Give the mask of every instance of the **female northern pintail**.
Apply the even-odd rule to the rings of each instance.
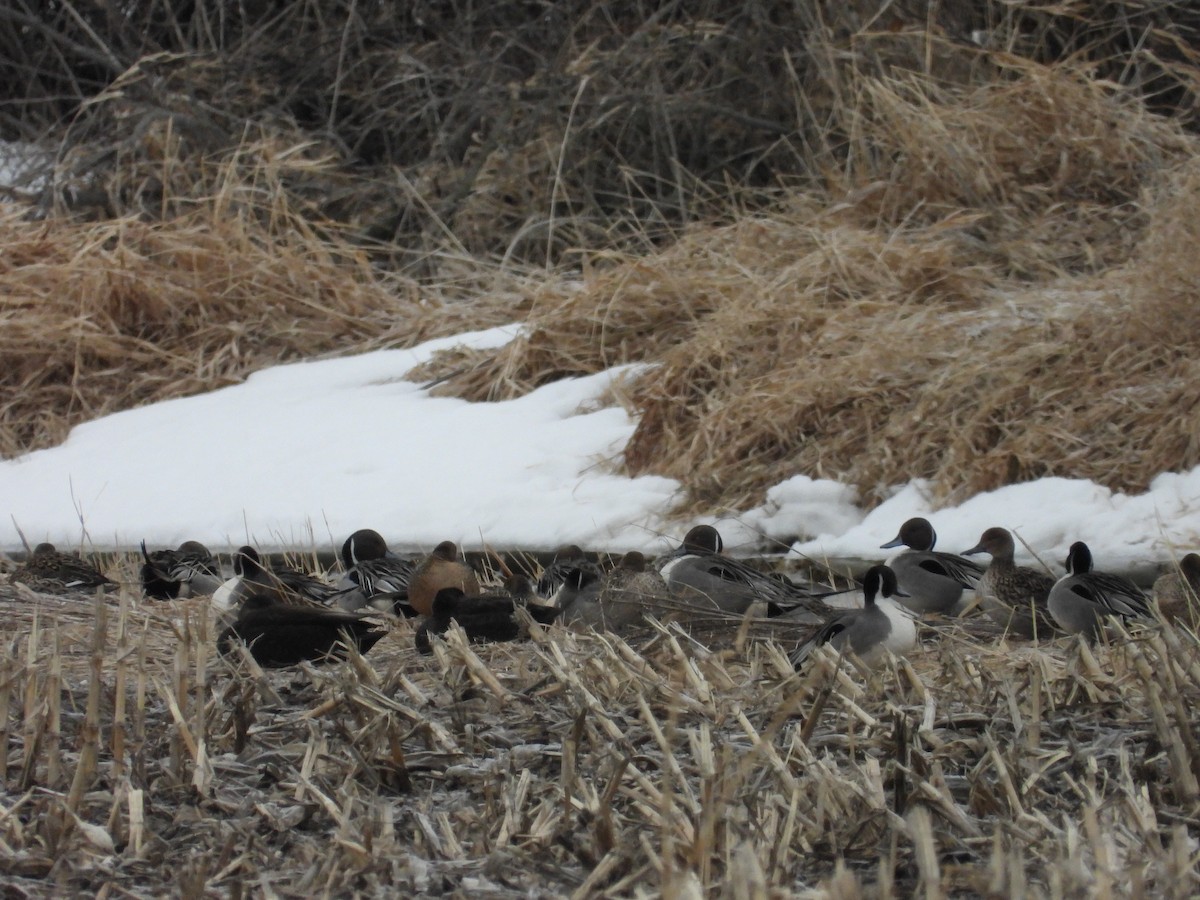
[[[916,625],[912,613],[898,604],[893,598],[904,596],[899,588],[895,574],[887,565],[875,565],[867,571],[863,580],[864,608],[846,610],[831,618],[788,658],[798,669],[817,647],[827,644],[842,652],[854,653],[868,665],[875,665],[889,654],[904,655],[917,645]]]
[[[199,542],[190,540],[182,543],[176,550],[164,549],[148,552],[144,539],[140,546],[144,561],[140,573],[144,595],[154,599],[174,599],[182,596],[211,595],[219,588],[223,581],[216,561],[207,547]]]
[[[1153,585],[1153,597],[1158,607],[1160,615],[1168,621],[1178,621],[1191,625],[1196,624],[1200,594],[1200,555],[1194,552],[1187,554],[1180,559],[1177,566],[1160,576]]]
[[[758,570],[744,562],[724,555],[724,543],[718,531],[711,525],[698,525],[689,530],[680,547],[661,562],[659,572],[673,594],[688,603],[705,604],[731,613],[744,614],[756,601],[767,604],[767,615],[777,615],[786,610],[796,610],[795,618],[807,612],[811,621],[821,621],[830,610],[807,589],[781,576],[777,577]]]
[[[915,612],[953,614],[959,611],[964,591],[974,590],[984,573],[984,568],[975,562],[957,554],[935,551],[936,533],[931,523],[923,517],[914,517],[903,523],[896,538],[882,545],[881,549],[907,547],[886,562],[895,573],[900,587],[908,596],[899,602]]]
[[[552,623],[562,611],[556,607],[529,602],[534,592],[533,584],[525,576],[515,575],[507,579],[504,590],[495,590],[476,596],[469,596],[457,587],[442,588],[434,597],[431,615],[424,619],[415,636],[415,647],[422,653],[432,652],[430,636],[447,632],[452,622],[457,622],[471,642],[500,642],[516,640],[525,635],[525,629],[515,613],[517,606],[524,608],[535,621],[544,625]]]
[[[360,653],[365,653],[388,632],[380,624],[355,613],[315,606],[282,605],[263,593],[251,593],[244,597],[235,621],[220,634],[217,644],[221,654],[229,654],[239,642],[248,645],[250,653],[259,665],[266,667],[281,667],[295,665],[305,660],[319,663],[345,658],[348,643],[352,643]]]
[[[1055,583],[1049,595],[1048,606],[1051,614],[1061,629],[1069,634],[1082,634],[1090,640],[1095,640],[1103,629],[1107,618],[1118,617],[1125,620],[1152,617],[1145,594],[1132,582],[1122,577],[1093,570],[1091,551],[1084,542],[1074,542],[1069,550],[1066,562],[1067,573]]]
[[[415,615],[408,598],[409,581],[416,568],[415,561],[401,559],[390,551],[383,537],[373,529],[360,529],[347,538],[341,549],[341,559],[346,572],[339,583],[340,594],[335,601],[341,609],[354,610],[367,606],[408,616]]]
[[[1007,529],[994,527],[986,530],[976,546],[963,552],[967,555],[985,552],[992,556],[992,561],[977,585],[976,590],[986,614],[1011,633],[1027,638],[1051,637],[1057,630],[1047,607],[1047,599],[1056,579],[1049,575],[1031,568],[1015,565],[1015,540]]]
[[[59,552],[52,543],[39,543],[22,565],[11,576],[12,581],[21,583],[34,590],[46,593],[62,593],[88,590],[98,587],[115,586],[115,582],[107,578],[98,568],[75,555]]]
[[[641,623],[646,615],[661,615],[669,606],[669,594],[667,586],[659,573],[648,568],[643,553],[632,551],[623,555],[616,567],[600,582],[599,590],[580,594],[567,606],[563,607],[563,621],[571,626],[615,631]]]

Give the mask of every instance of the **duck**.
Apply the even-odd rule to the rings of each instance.
[[[554,552],[551,562],[543,569],[536,584],[536,593],[548,602],[561,606],[565,604],[561,601],[564,595],[571,596],[571,584],[579,587],[581,581],[594,582],[602,576],[599,566],[588,558],[584,551],[577,544],[568,544],[560,547]]]
[[[64,593],[90,590],[94,588],[117,586],[115,582],[106,577],[97,567],[75,555],[59,552],[52,543],[44,542],[35,546],[23,565],[13,572],[10,580],[21,583],[34,590],[45,593]]]
[[[239,643],[247,645],[251,655],[260,666],[271,668],[287,667],[306,661],[321,663],[344,659],[348,652],[347,642],[353,643],[359,653],[366,653],[388,632],[377,623],[358,614],[324,607],[287,605],[273,601],[267,594],[255,593],[243,598],[236,620],[219,635],[217,645],[220,653],[226,655],[234,651]]]
[[[1196,623],[1197,601],[1200,596],[1200,554],[1189,552],[1179,560],[1178,565],[1157,578],[1153,584],[1152,595],[1161,617],[1170,622],[1179,622],[1190,625]]]
[[[796,610],[792,617],[802,616],[806,611],[813,622],[821,621],[830,609],[804,588],[786,579],[765,573],[741,561],[724,555],[724,541],[716,528],[710,525],[697,525],[689,530],[678,548],[660,562],[659,572],[672,594],[690,604],[705,605],[739,615],[746,613],[754,603],[766,603],[768,616],[778,615],[785,610]]]
[[[430,636],[444,634],[453,622],[457,622],[472,643],[512,641],[526,635],[522,624],[514,614],[517,607],[523,607],[537,623],[547,626],[557,619],[562,611],[558,608],[528,601],[534,593],[533,583],[525,576],[515,575],[507,579],[504,590],[496,590],[476,596],[469,596],[461,588],[452,586],[440,589],[434,597],[431,614],[423,620],[415,635],[415,645],[419,652],[427,654],[432,652]]]
[[[885,562],[894,572],[901,588],[908,596],[898,602],[919,614],[936,613],[951,615],[960,610],[964,592],[974,590],[984,573],[984,568],[974,561],[959,555],[935,550],[936,532],[927,518],[913,517],[903,523],[894,539],[881,545],[881,549],[905,548]]]
[[[350,611],[368,606],[409,617],[416,615],[408,599],[409,581],[416,567],[416,562],[399,558],[388,549],[386,542],[378,532],[371,529],[361,529],[351,534],[342,545],[340,557],[346,570],[338,586],[340,590],[335,602],[339,608]]]
[[[862,584],[863,608],[842,611],[828,620],[788,657],[797,670],[818,647],[828,644],[843,653],[853,653],[869,666],[877,665],[890,653],[899,656],[905,655],[917,645],[917,634],[915,620],[911,611],[899,605],[894,598],[903,598],[895,572],[887,565],[874,565],[865,573]]]
[[[308,574],[284,568],[279,570],[269,568],[263,563],[259,554],[253,547],[246,545],[239,548],[234,555],[233,564],[235,575],[213,597],[215,604],[225,609],[243,606],[248,598],[262,598],[275,605],[324,608],[325,604],[320,600],[314,598],[310,582],[319,581]],[[318,582],[332,592],[334,587],[323,582]]]
[[[557,606],[562,612],[564,621],[570,622],[589,616],[592,608],[598,603],[599,595],[605,580],[599,566],[585,559],[578,565],[570,566],[564,565],[561,571],[563,582],[547,597],[539,588],[538,593]]]
[[[144,539],[140,545],[144,561],[139,572],[145,596],[154,599],[175,599],[181,596],[191,596],[199,594],[211,595],[223,582],[216,560],[206,546],[195,540],[183,541],[176,550],[162,549],[149,553]]]
[[[443,541],[417,566],[410,576],[408,584],[408,602],[415,614],[428,617],[433,613],[433,601],[439,591],[448,587],[456,587],[469,597],[479,596],[481,591],[478,579],[473,569],[462,558],[458,547],[453,541]]]
[[[629,551],[621,557],[616,567],[599,582],[597,589],[578,596],[563,610],[563,622],[577,629],[590,628],[613,631],[619,631],[642,622],[646,614],[660,615],[672,608],[669,588],[659,573],[648,566],[645,555],[638,551]]]
[[[1056,633],[1057,628],[1047,606],[1047,599],[1056,579],[1045,573],[1028,567],[1014,565],[1015,541],[1008,529],[993,526],[984,531],[977,545],[965,551],[964,556],[985,552],[992,556],[992,561],[977,584],[976,590],[986,614],[1012,634],[1031,639],[1050,637]]]
[[[1081,634],[1090,641],[1096,641],[1104,627],[1105,620],[1115,617],[1125,620],[1136,619],[1149,619],[1152,615],[1146,595],[1131,581],[1120,576],[1093,570],[1092,554],[1086,543],[1077,540],[1069,549],[1065,565],[1068,572],[1054,584],[1048,599],[1049,611],[1062,631],[1068,634]]]

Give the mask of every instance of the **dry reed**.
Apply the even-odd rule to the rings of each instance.
[[[1189,630],[1153,630],[1126,643],[1089,649],[1066,642],[1033,647],[982,642],[958,628],[930,630],[917,654],[870,675],[825,654],[797,675],[784,655],[799,636],[765,623],[711,645],[670,626],[621,637],[538,629],[529,644],[469,646],[455,628],[429,657],[416,654],[406,622],[365,657],[334,666],[268,672],[214,655],[206,601],[141,602],[129,591],[105,599],[38,597],[1,584],[6,610],[0,678],[0,745],[4,748],[1,870],[9,887],[31,897],[77,891],[189,896],[266,890],[277,896],[347,893],[623,896],[646,893],[775,896],[1021,895],[1055,897],[1110,891],[1186,897],[1200,888],[1193,835],[1200,766],[1188,709],[1200,701],[1200,648]]]

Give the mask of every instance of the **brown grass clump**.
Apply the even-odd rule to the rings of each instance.
[[[649,628],[626,638],[548,628],[526,644],[469,646],[455,629],[425,658],[414,652],[411,625],[402,622],[366,657],[335,665],[266,672],[216,655],[206,600],[142,604],[129,592],[102,600],[18,596],[0,584],[5,653],[0,662],[0,778],[6,798],[0,870],[8,887],[30,897],[133,889],[146,896],[269,893],[286,898],[320,893],[625,896],[637,893],[784,897],[815,889],[840,896],[1078,896],[1138,885],[1149,895],[1187,896],[1200,887],[1192,834],[1200,766],[1189,710],[1200,702],[1200,651],[1193,633],[1169,628],[1094,650],[1069,642],[1032,647],[978,643],[954,628],[927,635],[925,646],[871,675],[824,655],[797,675],[784,654],[799,638],[775,626],[775,640],[727,636],[715,650],[674,629]]]
[[[125,218],[89,224],[52,219],[32,224],[14,210],[0,210],[0,352],[0,455],[7,456],[59,442],[72,425],[113,411],[235,383],[252,371],[277,363],[393,345],[407,346],[427,338],[509,320],[511,296],[472,308],[446,306],[435,293],[420,291],[411,281],[383,276],[349,245],[307,229],[302,219],[276,207],[268,225],[227,198],[215,198],[190,215],[155,224]]]
[[[863,121],[860,148],[823,191],[799,192],[769,215],[748,216],[727,227],[693,230],[667,251],[591,274],[581,292],[535,304],[525,339],[502,350],[458,388],[476,399],[521,392],[555,373],[584,372],[629,361],[658,361],[628,391],[641,422],[625,453],[628,470],[676,476],[686,484],[694,509],[741,508],[761,501],[764,489],[797,472],[852,481],[870,503],[913,477],[930,478],[940,496],[963,495],[1045,475],[1087,477],[1117,489],[1142,489],[1158,472],[1197,464],[1191,401],[1182,395],[1197,351],[1195,329],[1168,327],[1156,336],[1136,321],[1191,318],[1191,225],[1184,211],[1197,195],[1187,160],[1198,149],[1193,138],[1077,73],[1008,62],[1008,77],[971,90],[941,88],[916,78],[861,81],[855,113]]]

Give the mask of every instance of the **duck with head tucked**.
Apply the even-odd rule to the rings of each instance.
[[[408,596],[409,582],[416,568],[416,562],[399,558],[389,550],[383,536],[371,529],[360,529],[348,537],[341,548],[341,557],[345,572],[339,585],[340,591],[335,603],[344,610],[355,610],[366,606],[410,617],[416,614],[412,608]]]
[[[207,547],[197,541],[191,540],[183,542],[176,550],[164,549],[148,552],[144,539],[140,545],[143,558],[140,574],[144,594],[153,599],[170,599],[199,595],[212,595],[223,582],[217,562]]]
[[[632,551],[623,555],[614,569],[598,582],[595,590],[580,591],[569,605],[563,607],[563,622],[578,629],[593,629],[619,631],[642,623],[646,615],[662,615],[672,608],[670,593],[664,579],[648,566],[644,553]]]
[[[23,564],[12,573],[11,580],[40,592],[58,594],[92,590],[99,587],[113,587],[117,584],[105,576],[98,568],[75,555],[58,551],[53,544],[44,542],[37,545]]]
[[[1189,552],[1154,582],[1152,594],[1160,616],[1169,622],[1178,622],[1188,625],[1195,626],[1200,615],[1200,554]]]
[[[218,649],[223,654],[230,654],[240,644],[246,644],[251,655],[260,666],[275,668],[291,666],[306,661],[322,663],[345,658],[351,645],[365,655],[388,631],[378,623],[354,613],[311,605],[300,606],[277,603],[265,594],[250,594],[242,599],[236,619],[218,637]]]

